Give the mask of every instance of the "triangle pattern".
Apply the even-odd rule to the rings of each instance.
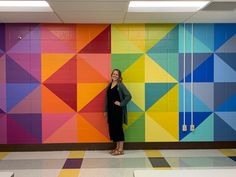
[[[42,81],[44,82],[52,75],[70,60],[73,58],[74,54],[42,54],[41,64],[42,66]]]
[[[99,73],[108,81],[110,79],[110,75],[111,67],[110,69],[111,63],[111,55],[109,54],[81,54],[80,56],[85,61]],[[83,55],[83,57],[81,56],[82,55]]]
[[[236,27],[236,25],[234,24],[214,24],[214,47],[216,52],[219,47],[220,47],[233,36],[235,35]]]
[[[101,101],[101,98],[102,96],[105,95],[107,84],[103,84],[97,83],[95,84],[79,84],[77,88],[77,111],[82,111],[83,113],[82,109],[89,104],[93,99],[94,101],[93,105],[95,103],[100,103],[94,107],[96,108],[91,108],[92,105],[87,107],[85,110],[87,110],[86,112],[92,112],[88,110],[92,110],[95,109],[100,110],[103,102],[104,100],[104,96]],[[98,96],[99,94],[99,98],[97,98],[96,97]],[[103,113],[104,109],[104,107],[102,111]],[[94,98],[96,98],[96,99],[94,100]],[[84,94],[85,93],[87,94]]]
[[[135,54],[136,53],[132,54],[112,54],[112,69],[118,68],[123,72],[127,70],[131,65],[143,55],[141,52],[141,54],[139,53]]]
[[[236,70],[233,69],[223,61],[216,55],[215,54],[214,61],[214,78],[215,82],[236,82],[236,77],[235,79],[236,71]],[[225,73],[223,74],[222,75],[222,70]]]
[[[8,56],[6,60],[6,79],[7,83],[38,83],[40,82],[24,69],[20,66],[13,60]]]
[[[213,82],[214,80],[214,59],[212,54],[208,59],[194,70],[193,82]],[[188,76],[187,74],[186,81],[189,82],[191,81],[191,72]]]
[[[110,45],[111,37],[111,26],[109,25],[108,27],[97,36],[88,44],[81,50],[80,51],[79,53],[111,53],[111,43]]]
[[[84,107],[79,111],[81,112],[104,112],[104,100],[106,92],[106,89],[105,89],[101,92],[92,100]]]
[[[77,109],[77,99],[76,101],[77,95],[77,85],[75,84],[43,84],[56,95],[68,105],[74,110],[76,111]]]
[[[125,124],[123,125],[125,130],[126,129],[128,128],[138,120],[145,117],[142,116],[144,116],[144,112],[129,112],[128,115],[128,125]]]
[[[75,132],[73,131],[77,125],[76,118],[76,114],[74,113],[63,113],[61,114],[43,114],[43,143],[47,143],[64,142],[70,142],[71,138],[77,136],[77,131]],[[71,132],[74,132],[74,136],[72,136]],[[68,127],[66,131],[64,128],[64,127]]]
[[[40,85],[38,84],[7,84],[6,88],[7,102],[7,111],[9,111],[23,99],[28,95],[36,88]]]
[[[225,101],[224,103],[218,106],[216,110],[219,111],[224,111],[222,112],[226,111],[230,111],[232,112],[236,110],[236,103],[235,105],[236,101],[236,94],[233,95],[226,100]]]
[[[113,54],[118,53],[142,53],[145,52],[141,50],[134,42],[129,40],[127,37],[127,34],[126,36],[120,28],[119,30],[119,25],[112,25],[111,31],[112,31],[111,47],[112,51],[111,51]],[[123,26],[124,27],[127,25]]]
[[[223,120],[217,115],[215,113],[214,126],[214,140],[217,141],[235,141],[236,139],[236,131]]]
[[[169,51],[177,53],[178,51],[178,47],[179,43],[178,41],[178,37],[179,31],[178,33],[179,26],[177,25],[175,26],[173,26],[172,29],[170,29],[166,30],[169,32],[164,36],[163,37],[163,38],[149,50],[147,52],[148,54],[153,53],[160,53],[167,50],[166,49],[170,50]]]
[[[5,31],[6,25],[2,23],[0,25],[0,40],[1,38],[0,43],[0,57],[2,52],[3,54],[5,51],[6,35]]]
[[[139,82],[143,83],[144,81],[144,76],[145,78],[144,73],[145,73],[144,70],[144,56],[142,55],[139,59],[132,64],[123,74],[124,81],[123,79],[123,81],[128,83],[129,82],[136,82],[140,83]]]
[[[127,128],[124,130],[125,134],[125,140],[128,142],[145,142],[145,122],[144,115],[141,116],[141,117],[134,122]]]
[[[7,144],[7,118],[6,114],[4,114],[0,113],[0,144]],[[0,156],[1,160],[2,159],[1,155],[2,153],[1,151]]]
[[[41,104],[42,106],[41,99],[41,85],[34,89],[34,90],[16,105],[10,110],[10,113],[41,113],[42,109]]]
[[[215,57],[217,56],[221,58],[221,60],[222,60],[230,67],[234,70],[236,71],[236,64],[235,60],[236,56],[236,53],[216,53]]]
[[[155,121],[146,114],[145,117],[145,141],[148,142],[175,142],[179,140],[174,137],[167,131],[162,127]]]
[[[46,87],[47,86],[42,85],[42,112],[47,113],[63,113],[74,112],[74,110],[68,105],[58,97]]]
[[[215,112],[215,114],[221,118],[223,120],[231,127],[236,131],[236,118],[235,120],[236,113],[234,112]]]
[[[179,135],[178,134],[178,124],[179,126],[178,118],[179,120],[178,112],[147,112],[148,116],[153,119],[156,123],[164,129],[170,134],[177,139],[178,139]]]
[[[76,30],[77,36],[76,34],[77,46],[77,51],[79,51],[87,45],[97,36],[103,31],[107,28],[108,25],[106,24],[77,24],[76,26]]]
[[[145,110],[149,109],[149,108],[163,96],[171,89],[177,84],[173,83],[148,83],[146,84],[145,85]]]
[[[145,81],[149,83],[158,82],[166,83],[170,83],[172,82],[177,83],[177,80],[174,78],[168,73],[158,64],[151,59],[151,58],[146,55],[145,60]]]
[[[201,141],[214,141],[214,114],[211,114],[208,118],[203,121],[193,132],[189,133],[186,137],[181,140],[182,142]]]
[[[176,85],[172,88],[155,103],[148,109],[148,112],[177,112],[178,110],[178,85]],[[168,104],[170,102],[173,104]]]
[[[56,72],[49,77],[44,83],[46,84],[59,83],[63,84],[66,83],[75,84],[77,83],[77,79],[76,59],[74,56],[73,58],[66,63]]]
[[[83,118],[95,128],[102,134],[106,137],[109,138],[108,131],[107,123],[105,118],[104,117],[104,113],[102,112],[96,113],[98,112],[93,112],[95,113],[80,113],[80,116],[81,114]]]
[[[80,115],[78,115],[78,136],[79,142],[107,142],[109,141],[107,137],[106,137],[102,134],[87,121]]]
[[[131,100],[127,105],[127,108],[128,112],[142,112],[144,111],[140,108]]]
[[[227,41],[220,47],[218,49],[216,52],[217,52],[221,53],[219,52],[226,53],[235,53],[236,49],[236,44],[235,46],[236,42],[236,35],[235,35]]]
[[[92,83],[107,82],[107,76],[104,77],[104,74],[101,74],[101,72],[98,72],[97,69],[92,66],[85,60],[83,58],[85,58],[85,55],[82,56],[83,57],[82,59],[80,54],[79,56],[78,54],[77,59],[77,82],[82,83]]]

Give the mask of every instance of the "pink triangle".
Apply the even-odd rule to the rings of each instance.
[[[42,115],[43,119],[42,120],[42,130],[43,128],[42,136],[43,142],[62,126],[73,117],[76,113],[63,113],[57,114],[51,113],[46,113]]]
[[[16,53],[10,53],[7,55],[11,57],[11,59],[12,59],[23,68],[35,78],[39,81],[41,80],[41,54],[37,54],[21,53],[22,54]]]
[[[41,103],[42,105],[41,98],[41,86],[40,86],[35,89],[27,96],[14,107],[10,112],[11,113],[40,113],[42,112],[42,108]]]
[[[6,84],[5,83],[3,84],[0,83],[0,109],[1,109],[5,112],[7,112],[6,107]]]
[[[7,144],[7,122],[6,115],[4,114],[0,114],[0,144]]]
[[[106,78],[108,82],[110,80],[111,66],[111,54],[78,54],[79,58],[83,59],[85,61],[93,68],[98,72],[105,78]]]

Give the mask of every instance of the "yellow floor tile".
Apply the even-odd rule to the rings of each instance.
[[[78,177],[79,175],[80,170],[78,169],[62,169],[60,172],[59,176],[57,177]]]
[[[83,158],[85,153],[85,151],[70,151],[70,153],[68,157],[68,158],[72,159],[70,158]]]
[[[160,152],[159,150],[145,150],[146,156],[149,157],[163,157],[163,156]]]
[[[236,151],[231,149],[220,149],[218,150],[224,154],[224,155],[229,156],[236,156]]]
[[[10,153],[11,152],[0,152],[0,161],[2,159]]]

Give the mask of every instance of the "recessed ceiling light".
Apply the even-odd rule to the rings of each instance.
[[[0,11],[3,12],[51,12],[53,11],[49,5],[47,1],[0,1]]]
[[[194,12],[199,10],[207,5],[210,1],[130,1],[129,5],[128,12]]]

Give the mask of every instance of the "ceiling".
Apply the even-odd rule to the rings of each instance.
[[[169,13],[155,13],[131,12],[127,12],[129,0],[47,0],[54,12],[41,12],[43,13],[35,12],[0,12],[0,23],[91,23],[95,24],[100,23],[116,24],[131,23],[236,23],[236,0],[210,0],[211,2],[206,8],[197,12]]]

